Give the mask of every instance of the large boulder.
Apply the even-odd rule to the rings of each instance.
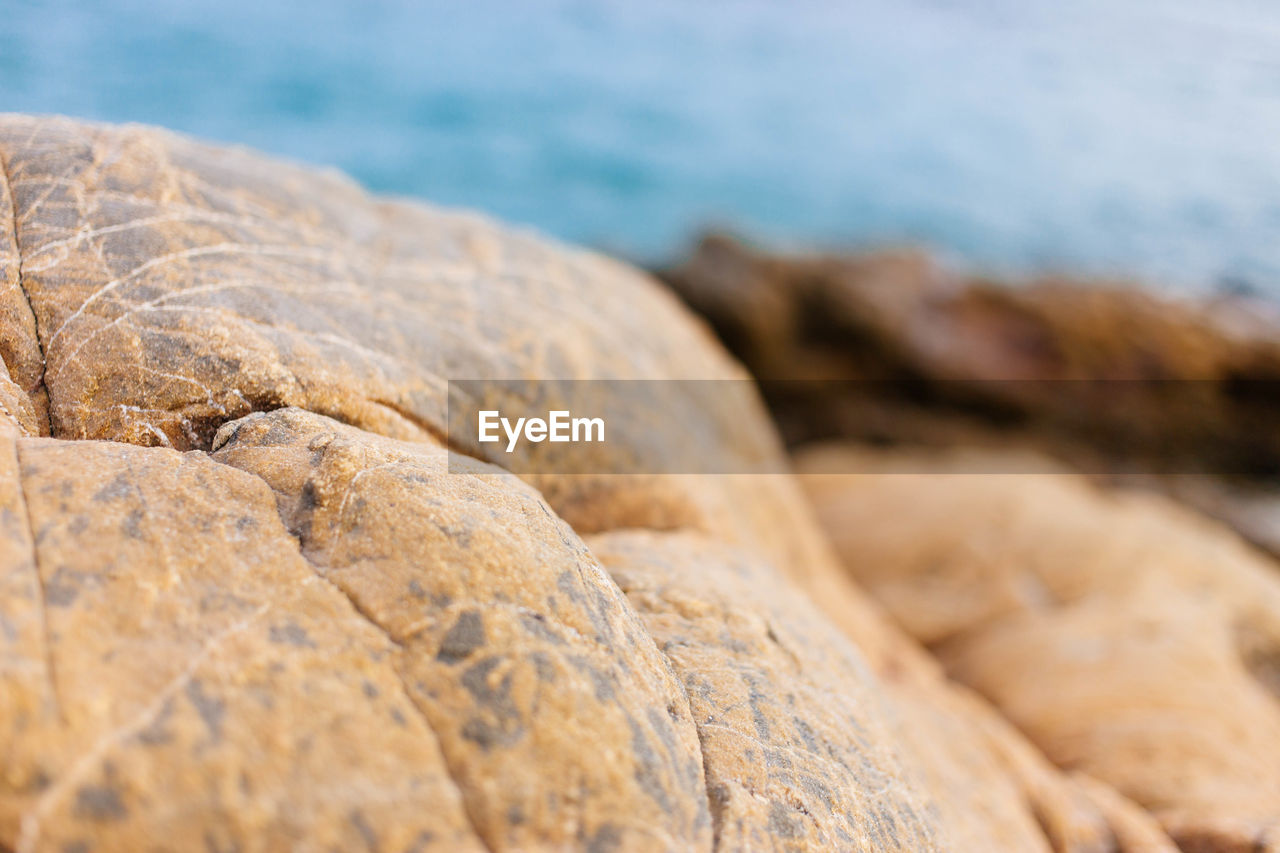
[[[888,623],[837,566],[789,475],[618,477],[562,466],[521,480],[448,432],[447,379],[739,379],[746,375],[676,301],[641,273],[465,214],[371,198],[343,178],[154,130],[12,116],[0,127],[0,527],[0,850],[556,849],[1160,850],[1169,844],[1135,807],[1102,783],[1063,776],[982,702],[948,683],[928,655]],[[692,396],[639,451],[660,456],[697,428],[722,460],[786,461],[758,401],[730,416]]]

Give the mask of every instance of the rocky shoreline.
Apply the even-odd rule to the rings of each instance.
[[[811,393],[776,414],[790,440],[843,439],[798,457],[799,474],[615,476],[561,455],[559,469],[523,477],[448,439],[449,378],[738,381],[750,375],[670,291],[635,268],[464,213],[373,197],[344,178],[151,128],[0,116],[0,704],[0,851],[274,850],[702,851],[1247,851],[1280,849],[1280,584],[1276,564],[1223,527],[1158,496],[1124,497],[1066,473],[993,478],[989,461],[946,451],[919,477],[900,474],[922,443],[869,450],[850,443],[844,402],[827,412]],[[866,334],[918,319],[917,259],[893,259],[867,296],[809,270],[798,280],[758,275],[772,263],[729,246],[668,276],[762,379],[790,378],[801,355],[804,380],[848,380],[848,364],[880,364],[886,343]],[[602,447],[617,462],[667,453],[698,432],[729,471],[749,460],[787,469],[786,448],[762,401],[752,397],[731,419],[694,395],[631,440]],[[893,370],[948,363],[976,341],[1002,345],[1002,307],[949,314],[932,303],[922,335],[898,350]],[[1012,350],[1042,357],[1043,341],[1019,332]],[[1274,452],[1273,435],[1251,438],[1248,460]],[[1266,339],[1241,351],[1270,365]],[[839,430],[823,436],[802,431],[826,419]],[[917,431],[893,400],[886,416]]]

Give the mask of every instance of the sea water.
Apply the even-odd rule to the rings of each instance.
[[[1046,270],[1135,275],[1166,288],[1249,288],[1280,295],[1280,10],[1274,0],[850,0],[580,0],[410,2],[406,0],[192,0],[0,2],[0,109],[155,123],[342,169],[372,188],[471,208],[644,260],[671,258],[697,228],[727,226],[776,246],[863,246],[907,242],[928,244],[960,263],[1001,273]]]

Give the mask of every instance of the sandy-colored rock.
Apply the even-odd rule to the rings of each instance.
[[[299,410],[280,410],[231,424],[218,436],[214,458],[257,474],[276,490],[284,519],[301,542],[302,554],[395,642],[408,691],[440,737],[445,757],[481,834],[493,849],[527,849],[541,845],[620,845],[622,850],[710,847],[710,827],[699,748],[683,692],[651,639],[615,585],[571,529],[526,485],[497,469],[474,462],[474,475],[450,472],[448,453],[437,445],[389,440]]]
[[[1178,850],[1153,817],[1122,796],[1109,786],[1083,774],[1075,773],[1070,777],[1106,818],[1113,832],[1119,849],[1136,853],[1162,853]],[[1183,837],[1184,850],[1189,846]]]
[[[646,276],[617,262],[498,226],[478,216],[373,198],[339,175],[308,170],[239,150],[214,147],[154,128],[89,125],[60,119],[0,116],[0,156],[5,159],[15,227],[0,230],[0,256],[17,318],[0,329],[0,337],[26,346],[19,387],[47,387],[53,435],[207,449],[218,425],[258,410],[297,406],[394,438],[438,440],[447,434],[448,379],[490,380],[493,394],[523,379],[745,379],[745,374],[671,294]],[[699,429],[672,420],[669,410],[636,413],[624,391],[592,398],[627,414],[607,418],[618,462],[641,453],[648,471],[678,471],[683,458],[719,459],[712,470],[742,470],[741,460],[763,459],[768,470],[785,469],[780,445],[754,392],[699,405],[696,388],[669,385],[673,404],[697,417]],[[570,522],[596,530],[630,524],[752,529],[780,555],[788,549],[786,527],[742,523],[719,486],[662,483],[641,496],[635,480],[610,476],[610,462],[559,454],[568,458],[535,481]],[[456,432],[449,436],[456,449],[503,464],[505,454]],[[4,234],[16,234],[17,248],[7,252]],[[39,373],[40,345],[47,356],[47,371]],[[662,440],[678,429],[681,441]]]
[[[944,681],[906,678],[888,684],[884,693],[894,712],[898,741],[919,770],[922,786],[933,795],[939,820],[950,840],[950,850],[1048,850],[1081,853],[1134,850],[1118,834],[1106,814],[1076,784],[1065,778],[984,702]],[[1155,850],[1173,850],[1166,838],[1164,847]]]
[[[717,840],[724,849],[837,849],[854,851],[938,850],[929,810],[897,757],[876,683],[853,647],[775,574],[723,546],[689,534],[613,533],[591,539],[589,544],[630,599],[684,684],[700,739]]]
[[[41,330],[55,435],[207,449],[217,426],[257,409],[296,405],[387,436],[424,440],[445,434],[446,379],[700,378],[741,379],[744,375],[674,298],[641,274],[601,257],[545,243],[474,216],[373,199],[339,176],[306,170],[238,150],[211,147],[165,131],[13,116],[0,120],[0,139],[18,218],[23,280]],[[641,477],[579,476],[570,457],[561,473],[529,477],[573,527],[587,533],[630,526],[695,529],[767,551],[774,561],[796,572],[812,572],[815,531],[785,478]],[[739,470],[734,460],[764,458],[770,471],[786,469],[779,444],[759,403],[731,412],[690,399],[681,413],[662,411],[629,432],[649,455],[704,437],[696,452],[724,459],[721,470]],[[491,445],[460,448],[483,458]],[[654,458],[652,470],[670,470]]]
[[[99,126],[54,119],[9,116],[0,119],[0,154],[5,160],[24,289],[36,319],[4,337],[29,346],[37,326],[45,354],[54,434],[206,449],[218,425],[257,409],[295,405],[394,437],[417,438],[444,432],[447,379],[727,378],[744,376],[674,298],[641,274],[616,262],[499,227],[477,216],[372,198],[338,174],[307,170],[240,150],[212,147],[154,128]],[[15,255],[0,228],[5,307],[11,299]],[[739,426],[738,434],[768,440],[759,418]]]
[[[1280,710],[1276,660],[1280,641],[1280,584],[1275,565],[1220,527],[1155,496],[1106,494],[1067,474],[986,474],[1000,464],[983,455],[930,459],[927,474],[903,473],[913,462],[903,454],[875,454],[828,446],[801,456],[800,469],[817,473],[802,478],[849,569],[915,637],[930,645],[954,676],[986,695],[1056,763],[1094,776],[1151,811],[1180,843],[1189,848],[1223,851],[1273,849],[1280,815]]]
[[[30,396],[6,375],[0,373],[0,431],[6,428],[11,428],[24,435],[40,435],[40,422],[32,404]]]
[[[951,687],[925,652],[891,626],[837,565],[789,475],[614,477],[593,468],[515,477],[445,449],[447,379],[740,378],[745,375],[681,306],[646,277],[611,261],[508,231],[476,217],[371,198],[344,179],[150,129],[3,116],[0,143],[11,243],[0,242],[0,335],[8,378],[0,377],[0,432],[15,450],[0,469],[0,577],[4,694],[0,699],[0,848],[135,850],[160,837],[177,847],[405,850],[428,840],[448,849],[709,849],[715,812],[724,850],[749,837],[763,846],[816,849],[826,842],[918,848],[1106,850],[1117,840],[1102,809],[973,698]],[[718,454],[723,471],[754,459],[782,471],[781,445],[755,398],[725,410],[692,396],[625,433],[622,454]],[[626,571],[661,581],[640,615],[580,538],[631,527],[684,533],[633,535]],[[761,737],[749,712],[753,678],[768,705],[771,757],[797,751],[791,771],[741,761],[739,736]],[[688,666],[701,661],[726,666],[691,698]],[[733,622],[721,631],[681,610],[690,601]],[[704,765],[707,713],[729,720]],[[849,782],[826,798],[812,782],[830,771]],[[731,799],[707,806],[710,765]],[[669,630],[692,639],[687,655],[663,648]],[[451,436],[452,450],[483,457],[487,451]],[[750,553],[748,571],[716,549]]]
[[[194,455],[115,444],[0,438],[0,588],[4,615],[0,664],[0,846],[20,851],[75,850],[136,851],[161,841],[170,849],[265,850],[294,849],[483,849],[473,832],[436,740],[395,671],[396,645],[360,616],[341,593],[315,576],[276,516],[270,490],[258,479]]]
[[[37,336],[34,314],[21,285],[16,216],[4,152],[0,151],[0,362],[4,365],[0,377],[9,380],[27,400],[24,404],[12,399],[12,393],[0,384],[0,406],[12,413],[19,407],[31,410],[30,421],[41,424],[40,433],[47,434],[47,396],[43,387],[44,363]]]
[[[1089,790],[1059,774],[981,700],[918,670],[903,670],[867,691],[865,665],[842,634],[766,565],[740,551],[689,533],[616,532],[588,538],[588,543],[625,592],[685,684],[701,741],[717,836],[726,849],[942,849],[946,850],[1173,851],[1172,843],[1135,806],[1113,792],[1105,793],[1105,810]],[[877,751],[876,743],[893,743],[892,751]],[[777,803],[793,804],[789,813]]]

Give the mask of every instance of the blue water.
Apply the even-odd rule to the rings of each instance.
[[[963,264],[999,271],[1058,269],[1136,275],[1167,287],[1251,286],[1280,295],[1280,7],[1272,0],[931,0],[839,2],[724,0],[455,0],[451,2],[212,0],[35,3],[0,0],[0,109],[151,122],[341,168],[372,188],[482,209],[563,237],[655,261],[675,254],[694,231],[712,222],[779,244],[871,245],[923,241]]]

